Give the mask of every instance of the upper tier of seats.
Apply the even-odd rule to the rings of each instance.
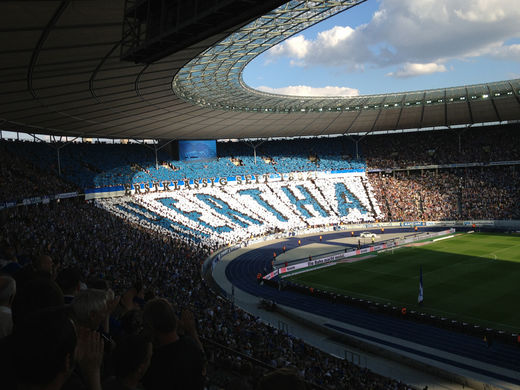
[[[136,144],[123,145],[119,144],[70,144],[60,148],[60,164],[62,175],[65,179],[83,188],[112,186],[121,184],[179,180],[203,177],[225,177],[248,174],[283,173],[301,171],[362,169],[366,167],[364,161],[351,158],[351,141],[342,137],[333,142],[329,139],[307,139],[270,141],[262,143],[256,150],[257,154],[255,159],[253,147],[241,142],[218,142],[217,147],[217,159],[204,161],[174,161],[163,148],[158,153],[158,164],[156,168],[154,151],[148,146]],[[4,146],[14,154],[23,156],[43,170],[58,171],[57,145],[29,142],[4,142]]]
[[[56,144],[1,141],[2,148],[9,154],[32,162],[37,170],[56,175],[58,171],[58,147],[62,177],[69,182],[83,188],[103,187],[126,184],[189,179],[204,177],[225,177],[250,174],[281,173],[300,171],[318,171],[405,167],[415,165],[514,160],[520,160],[520,139],[517,125],[381,135],[354,138],[345,136],[337,137],[260,141],[253,144],[244,142],[217,142],[217,159],[205,161],[175,161],[166,151],[167,147],[159,150],[157,154],[158,166],[156,166],[154,149],[148,145],[138,144]],[[19,166],[18,162],[8,158],[2,168],[12,171],[8,165]],[[355,139],[358,143],[357,153]]]

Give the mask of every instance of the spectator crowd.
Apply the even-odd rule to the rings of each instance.
[[[370,174],[369,177],[382,212],[384,220],[403,221],[424,220],[473,220],[494,219],[501,220],[520,219],[520,194],[519,171],[510,166],[473,168],[462,169],[413,171],[407,172],[401,171],[390,174]]]
[[[25,389],[219,389],[277,388],[270,384],[274,375],[282,383],[292,383],[293,388],[408,390],[406,385],[381,376],[320,351],[301,340],[265,324],[261,319],[243,311],[214,292],[201,276],[201,264],[210,253],[211,246],[167,234],[146,224],[138,224],[131,214],[110,212],[77,198],[0,210],[0,363],[2,388]],[[356,183],[364,206],[373,201],[362,197],[365,186],[374,192],[378,218],[389,220],[520,219],[520,182],[515,165],[368,174],[369,181]],[[495,135],[476,129],[474,137],[468,137],[470,129],[461,136],[465,142],[451,142],[455,133],[407,134],[369,138],[362,146],[369,167],[387,168],[434,163],[519,160],[518,137],[510,138],[515,129],[497,129]],[[0,201],[71,191],[75,188],[48,171],[42,171],[0,145]],[[334,187],[320,189],[306,186],[315,201],[320,202],[334,197]],[[277,158],[278,167],[284,158]],[[277,215],[269,217],[276,223]]]
[[[75,191],[76,187],[59,179],[55,174],[46,170],[39,169],[24,158],[13,153],[6,146],[8,142],[0,142],[0,203],[6,201],[19,201],[26,198]]]
[[[11,385],[18,384],[19,388],[42,388],[50,383],[66,389],[119,389],[138,388],[151,389],[254,388],[262,382],[261,375],[267,372],[254,362],[261,362],[272,369],[290,369],[296,379],[308,382],[307,387],[336,388],[407,389],[407,386],[326,354],[296,338],[271,327],[258,318],[243,311],[214,293],[200,276],[201,263],[209,253],[206,248],[190,246],[184,242],[140,227],[87,203],[76,200],[66,200],[56,203],[16,208],[1,213],[1,256],[0,303],[7,313],[11,313],[12,326],[3,333],[1,354],[2,379]],[[24,360],[24,354],[40,350],[31,360]],[[2,330],[6,320],[2,315]],[[221,375],[228,371],[235,375]],[[211,341],[212,348],[204,347]],[[50,348],[51,343],[60,347]]]
[[[518,125],[506,125],[508,126],[466,128],[462,129],[414,132],[396,134],[378,135],[364,137],[360,142],[360,147],[366,160],[368,168],[402,168],[421,165],[507,161],[520,160],[520,137],[518,137]]]

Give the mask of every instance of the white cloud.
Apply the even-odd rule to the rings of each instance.
[[[318,33],[317,39],[314,41],[308,40],[302,35],[297,35],[288,39],[281,44],[270,49],[269,54],[274,57],[277,56],[290,56],[300,59],[312,56],[311,49],[314,50],[320,47],[334,48],[349,38],[353,34],[354,30],[348,26],[344,27],[336,26],[331,29]]]
[[[320,46],[334,47],[348,39],[354,33],[354,29],[348,26],[343,27],[339,26],[334,26],[332,29],[321,32],[318,35],[317,41]]]
[[[418,63],[407,63],[398,70],[399,71],[387,73],[387,76],[399,78],[404,78],[417,76],[430,74],[447,71],[445,65],[434,63],[428,63],[424,64]]]
[[[518,4],[512,4],[511,2],[500,0],[479,0],[471,2],[466,2],[465,4],[461,4],[461,8],[453,10],[460,19],[475,22],[482,22],[489,23],[498,22],[506,19],[508,11],[504,6],[512,5],[513,6],[518,6]]]
[[[348,26],[343,27],[335,25],[332,29],[320,32],[315,40],[308,40],[302,35],[298,35],[287,40],[281,44],[276,46],[269,50],[268,54],[268,58],[272,59],[278,57],[291,57],[290,64],[294,66],[307,66],[317,64],[326,63],[327,65],[338,66],[345,63],[343,54],[348,47],[350,42],[355,39],[355,30]],[[370,56],[370,52],[368,48],[362,49],[358,48],[356,50],[362,50],[366,55]],[[351,64],[347,61],[348,66],[354,69],[358,68],[358,64]]]
[[[359,96],[359,90],[354,88],[333,86],[320,87],[318,88],[309,86],[301,85],[295,86],[290,86],[278,88],[273,88],[265,86],[260,86],[255,89],[265,92],[276,94],[298,96]]]
[[[498,47],[492,49],[492,54],[497,58],[506,60],[519,61],[520,63],[520,44],[513,44],[509,45],[506,45]]]
[[[509,40],[520,37],[520,8],[517,0],[381,0],[379,8],[368,23],[359,26],[354,29],[348,26],[336,26],[329,30],[319,33],[316,39],[307,39],[301,34],[268,51],[271,59],[280,56],[289,56],[292,60],[292,64],[309,67],[314,65],[331,66],[350,71],[362,70],[366,67],[382,68],[389,66],[401,66],[404,73],[408,64],[434,64],[444,63],[452,59],[464,60],[483,55],[499,58],[517,59],[517,46],[504,44]],[[445,71],[439,66],[436,71]]]
[[[288,39],[281,45],[276,46],[271,49],[270,54],[274,56],[279,56],[283,55],[291,57],[295,57],[299,59],[306,57],[308,53],[308,49],[310,42],[306,40],[303,35],[298,35]]]

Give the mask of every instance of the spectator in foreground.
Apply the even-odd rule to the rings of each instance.
[[[14,279],[9,276],[5,275],[0,275],[0,339],[11,334],[12,332],[13,325],[11,308],[16,292],[16,283]]]
[[[16,249],[12,246],[5,244],[4,248],[0,248],[0,272],[6,274],[13,275],[22,268],[20,264],[16,255]]]
[[[177,389],[188,390],[192,389],[197,390],[202,389],[204,385],[204,360],[203,353],[196,341],[187,334],[182,337],[177,333],[178,325],[178,319],[170,303],[164,299],[153,299],[144,306],[144,321],[154,339],[154,350],[150,366],[144,380],[144,386],[146,390]]]
[[[65,304],[70,304],[73,300],[76,295],[80,290],[81,284],[81,271],[76,267],[70,267],[60,270],[56,278],[56,282],[60,287],[64,295]]]
[[[16,327],[20,325],[33,313],[37,312],[42,309],[62,306],[64,303],[63,294],[58,285],[50,279],[38,278],[27,282],[17,293],[13,302],[12,309],[12,314],[14,327],[14,331],[16,331]]]
[[[92,330],[99,330],[108,335],[110,331],[109,326],[109,318],[111,313],[117,305],[119,301],[117,297],[116,299],[112,290],[107,291],[90,288],[91,289],[82,290],[78,292],[72,301],[72,308],[76,319],[79,325]]]
[[[99,329],[106,317],[107,295],[105,291],[96,289],[87,289],[79,292],[72,301],[72,308],[78,324],[89,329],[94,330]]]
[[[54,280],[54,263],[51,257],[47,255],[40,255],[33,258],[31,263],[26,265],[15,274],[15,278],[20,289],[28,282],[37,279],[45,279]]]
[[[71,374],[75,363],[77,340],[75,326],[63,308],[48,308],[29,315],[26,321],[15,329],[10,350],[14,377],[18,389],[61,389]]]
[[[108,379],[103,385],[103,390],[135,390],[142,389],[141,381],[147,371],[151,361],[152,355],[152,343],[145,337],[141,335],[131,335],[123,338],[119,341],[112,357],[114,366],[115,376]]]

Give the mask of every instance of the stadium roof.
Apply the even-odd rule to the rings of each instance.
[[[135,63],[119,60],[123,41],[125,0],[16,1],[0,2],[0,18],[2,37],[0,45],[0,128],[5,130],[87,137],[182,139],[219,138],[243,138],[320,135],[520,120],[520,80],[515,80],[434,90],[341,98],[289,97],[254,91],[243,83],[241,76],[243,68],[256,56],[273,45],[316,22],[364,1],[360,0],[311,1],[290,1],[266,15],[258,14],[254,0],[221,0],[212,2],[243,10],[237,15],[209,15],[195,11],[175,40],[176,44],[183,33],[189,46],[177,45],[174,53],[152,62]],[[203,16],[210,36],[198,34],[204,25],[201,21]]]

